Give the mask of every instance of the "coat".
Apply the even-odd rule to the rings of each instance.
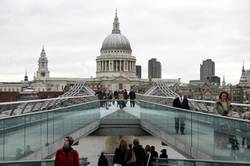
[[[70,147],[70,148],[68,152],[67,154],[63,148],[58,149],[56,153],[55,164],[55,166],[80,166],[79,161],[79,155],[77,151]]]
[[[122,164],[120,165],[124,166],[126,162],[126,158],[127,152],[126,151],[122,151],[120,148],[116,148],[113,159],[113,164]]]
[[[175,107],[185,109],[189,109],[188,99],[185,97],[184,96],[183,101],[181,104],[179,97],[178,97],[174,99],[173,103],[173,107]]]
[[[227,103],[227,109],[229,109],[225,112],[222,104],[219,100],[218,102],[216,102],[215,108],[217,112],[218,113],[224,116],[227,116],[230,111],[231,111],[232,105],[229,103]]]
[[[107,158],[103,155],[101,155],[98,161],[98,166],[109,166]]]

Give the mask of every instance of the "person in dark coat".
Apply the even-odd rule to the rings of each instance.
[[[108,161],[103,152],[102,151],[98,161],[98,166],[109,166]]]
[[[153,163],[154,159],[154,158],[158,158],[158,152],[155,151],[155,146],[151,146],[150,149],[151,155],[150,159],[150,163]]]
[[[162,149],[161,152],[159,159],[160,158],[166,158],[164,159],[168,158],[167,151],[166,149]],[[167,161],[163,161],[166,163],[168,163],[168,159]]]
[[[130,107],[135,107],[135,103],[136,95],[134,91],[132,89],[129,93],[130,103]]]
[[[132,144],[129,144],[129,147],[127,155],[127,160],[126,158],[127,163],[126,161],[126,166],[136,166],[135,163],[136,165],[136,160],[135,158],[135,162],[130,160],[132,159],[134,154],[132,153],[134,153],[133,150]]]
[[[145,166],[146,159],[145,154],[145,152],[143,148],[139,143],[139,140],[138,139],[134,139],[133,142],[133,150],[135,154],[136,158],[136,166]]]
[[[168,158],[167,152],[166,149],[162,149],[161,151],[160,158]]]
[[[64,143],[63,147],[57,150],[56,155],[55,162],[55,166],[80,166],[79,161],[79,156],[78,152],[71,147],[74,141],[72,137],[68,136],[64,138]]]
[[[113,164],[119,164],[123,166],[125,166],[126,162],[126,158],[128,150],[128,148],[127,141],[126,141],[123,139],[121,139],[119,147],[115,149],[115,151],[113,159]]]
[[[175,107],[183,109],[189,109],[189,107],[188,100],[186,96],[184,96],[184,92],[182,91],[180,91],[179,94],[179,96],[174,99],[173,103],[173,107]],[[185,125],[185,112],[179,112],[179,113],[175,118],[175,126],[176,134],[178,134],[180,128],[180,130],[182,135],[184,135]]]

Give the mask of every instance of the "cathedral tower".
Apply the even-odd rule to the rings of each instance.
[[[40,57],[38,61],[38,69],[37,73],[36,80],[42,80],[44,81],[48,79],[49,77],[48,62],[48,58],[47,60],[46,54],[44,48],[43,48],[41,52]]]

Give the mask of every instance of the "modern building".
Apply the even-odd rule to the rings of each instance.
[[[206,59],[208,60],[204,60],[202,64],[200,66],[200,79],[201,81],[205,81],[208,80],[208,77],[215,76],[215,65],[214,61],[210,60],[212,59]]]
[[[141,65],[136,65],[136,75],[140,80],[141,78],[141,73],[142,75],[141,71],[142,73]]]
[[[220,77],[216,76],[208,76],[207,79],[211,84],[216,86],[220,86]]]
[[[148,63],[148,79],[159,78],[161,78],[161,63],[159,61],[158,62],[156,58],[153,58],[149,60]]]

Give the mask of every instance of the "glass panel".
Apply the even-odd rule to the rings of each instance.
[[[186,111],[179,109],[175,108],[152,103],[140,101],[139,103],[141,108],[140,110],[141,120],[146,122],[153,126],[157,132],[161,132],[166,133],[165,138],[169,143],[187,155],[197,158],[220,160],[250,161],[250,122],[232,118],[190,111]]]
[[[15,118],[7,119],[3,122],[5,122],[4,131],[4,160],[14,160],[22,158],[24,155],[24,140],[25,122],[25,118],[23,117],[17,117]],[[15,122],[19,122],[19,124],[18,124]]]
[[[54,112],[48,112],[47,117],[48,115],[47,124],[47,131],[48,129],[47,134],[48,134],[47,138],[48,144],[50,144],[54,143],[54,128],[55,130],[54,123]]]
[[[0,120],[0,161],[3,161],[4,157],[4,120]]]

